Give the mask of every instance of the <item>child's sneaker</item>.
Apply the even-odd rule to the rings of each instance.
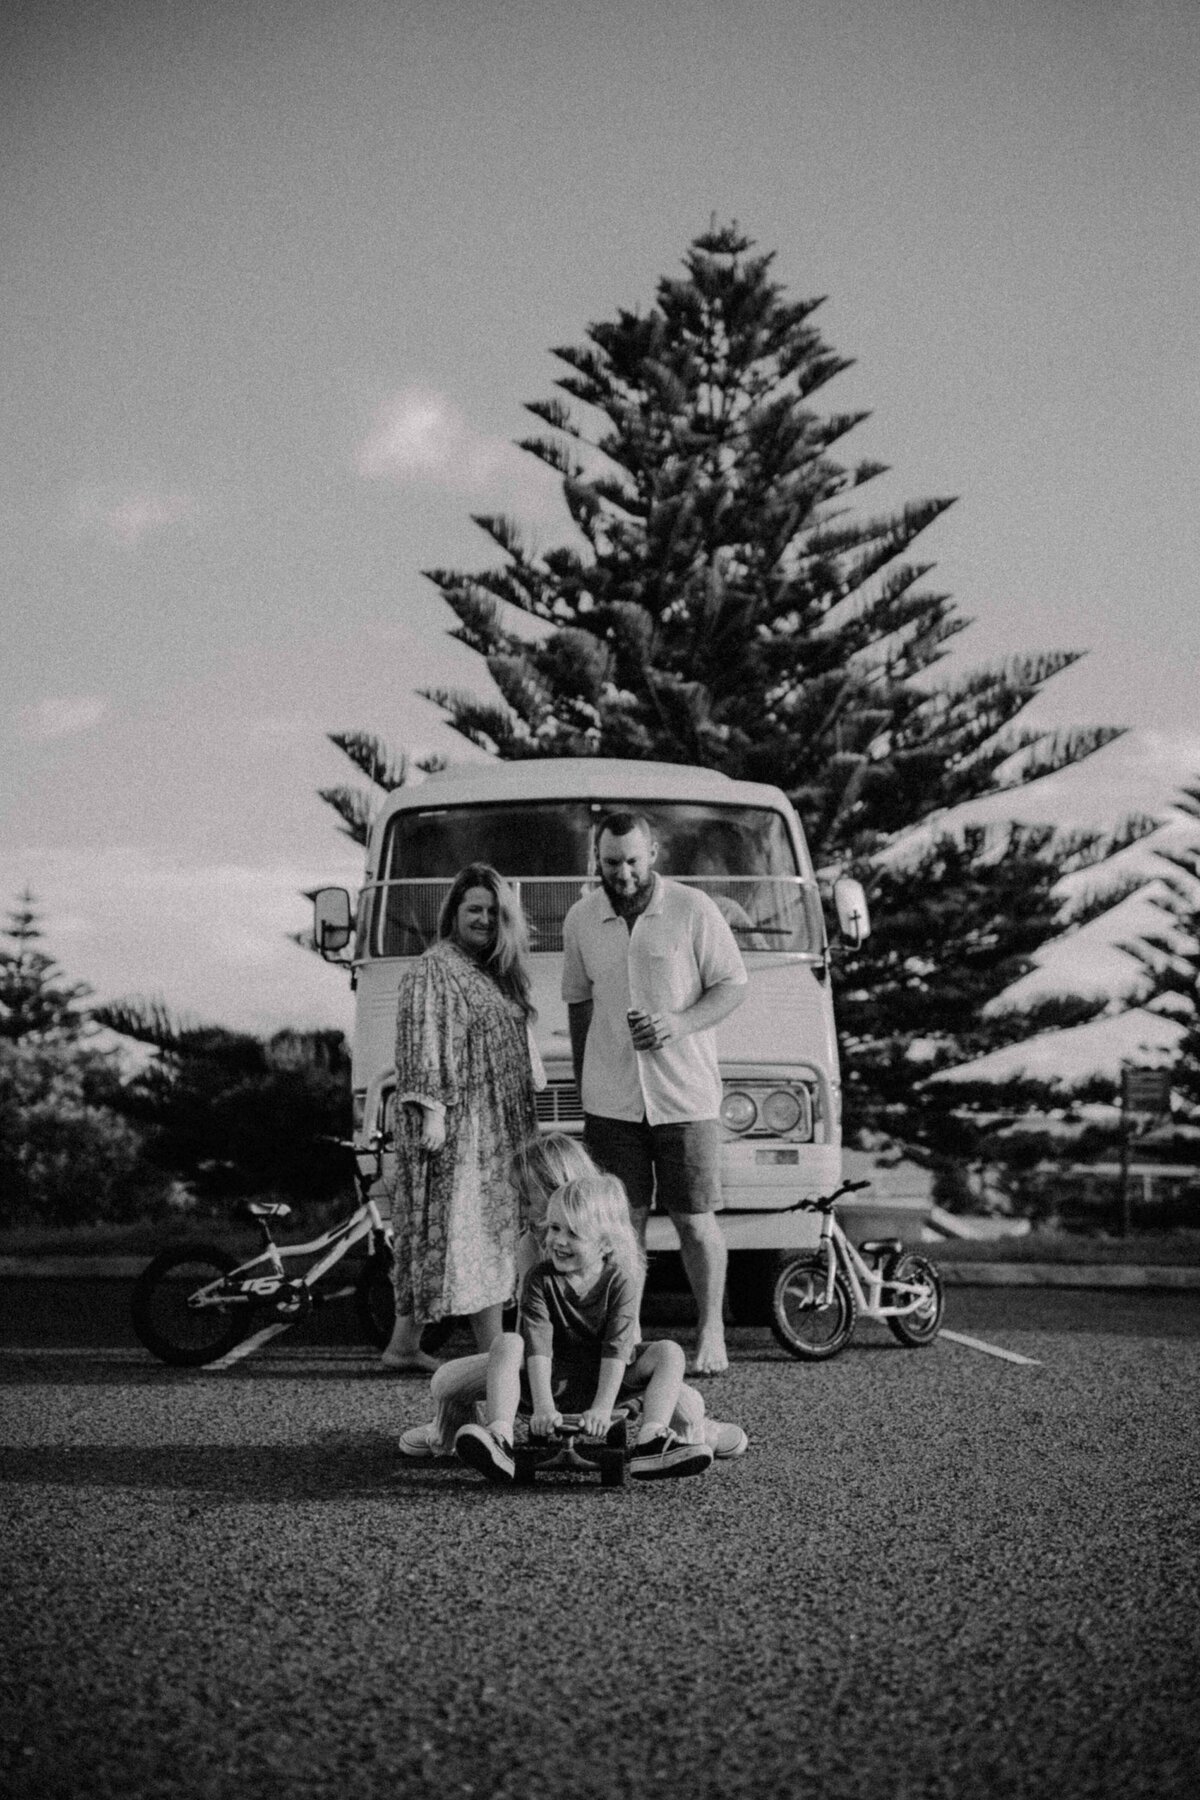
[[[713,1450],[707,1443],[687,1444],[680,1442],[674,1431],[667,1429],[650,1440],[636,1444],[630,1462],[630,1473],[634,1478],[649,1479],[670,1478],[704,1474],[713,1462]]]
[[[476,1424],[466,1424],[459,1429],[454,1440],[455,1453],[462,1462],[481,1473],[487,1481],[499,1484],[512,1483],[515,1476],[515,1466],[511,1448],[501,1436],[487,1427]]]
[[[748,1447],[748,1437],[744,1429],[735,1423],[706,1418],[703,1424],[704,1441],[711,1447],[716,1459],[734,1459],[744,1455]]]
[[[437,1434],[437,1427],[433,1421],[406,1428],[401,1434],[399,1440],[400,1453],[407,1458],[414,1460],[445,1460],[452,1456],[452,1450],[446,1449]]]

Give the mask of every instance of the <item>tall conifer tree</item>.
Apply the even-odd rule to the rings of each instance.
[[[0,1038],[14,1041],[54,1039],[71,1040],[78,1036],[86,1020],[80,1006],[91,990],[83,983],[66,981],[57,962],[38,947],[43,939],[34,894],[26,888],[9,914],[5,936],[9,947],[0,948]]]
[[[439,689],[428,693],[467,741],[503,758],[607,755],[697,763],[781,786],[797,805],[819,863],[853,865],[882,891],[879,924],[854,983],[864,1003],[844,1014],[852,1038],[875,1045],[863,1067],[879,1071],[881,1099],[905,1069],[910,1103],[921,1068],[903,1047],[931,1035],[945,982],[908,983],[911,967],[946,961],[945,919],[956,918],[955,942],[989,942],[974,958],[973,1012],[1028,965],[1028,952],[1051,933],[1048,891],[1060,867],[1050,833],[1012,839],[1037,893],[1007,936],[1004,909],[1014,872],[952,837],[890,867],[875,863],[882,848],[968,800],[1013,789],[1086,756],[1120,733],[1106,727],[1059,733],[1023,726],[1018,717],[1046,683],[1078,659],[1079,651],[1041,652],[939,683],[931,672],[967,623],[950,598],[923,585],[933,565],[910,553],[952,500],[924,499],[875,516],[856,516],[851,502],[885,465],[839,461],[842,443],[867,415],[817,410],[821,390],[849,365],[824,342],[814,322],[819,300],[788,301],[765,256],[736,227],[714,228],[691,243],[681,276],[660,281],[654,306],[590,325],[583,346],[557,348],[559,396],[527,407],[544,428],[521,445],[559,476],[577,541],[541,552],[507,516],[476,516],[504,560],[478,572],[427,570],[458,620],[451,634],[483,657],[500,697]],[[1106,846],[1098,840],[1070,847],[1076,860],[1099,859]],[[907,924],[899,936],[887,913],[894,901]]]

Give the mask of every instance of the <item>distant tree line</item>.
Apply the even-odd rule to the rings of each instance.
[[[278,1032],[267,1040],[217,1027],[180,1024],[160,1004],[91,1005],[87,986],[67,979],[44,949],[34,896],[26,890],[11,911],[0,949],[0,1227],[22,1224],[61,1225],[137,1219],[218,1207],[239,1196],[269,1193],[300,1203],[325,1202],[350,1184],[347,1153],[330,1140],[349,1134],[349,1050],[340,1031]],[[144,1047],[135,1064],[105,1045],[104,1028]]]

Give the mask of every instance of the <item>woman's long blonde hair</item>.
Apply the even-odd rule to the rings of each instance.
[[[463,868],[456,876],[438,916],[438,938],[454,939],[458,911],[466,894],[471,888],[482,887],[495,899],[497,910],[496,941],[484,964],[504,993],[518,1004],[527,1018],[536,1016],[530,995],[528,931],[522,910],[514,890],[492,866],[475,862]]]
[[[597,1173],[573,1178],[557,1189],[550,1198],[558,1200],[568,1224],[581,1235],[599,1239],[606,1259],[611,1260],[640,1292],[645,1279],[646,1256],[633,1223],[624,1184],[614,1175]]]

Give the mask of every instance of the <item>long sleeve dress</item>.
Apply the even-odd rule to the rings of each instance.
[[[423,1323],[508,1302],[515,1290],[519,1197],[512,1164],[515,1152],[537,1127],[526,1016],[481,966],[450,940],[439,940],[405,970],[399,988],[397,1022],[396,1188],[393,1208],[397,1310]],[[445,1108],[447,1141],[441,1151],[427,1155],[419,1150],[420,1119],[403,1106],[407,1099]]]

